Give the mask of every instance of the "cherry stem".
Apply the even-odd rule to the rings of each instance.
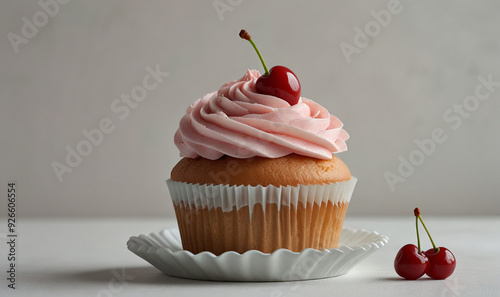
[[[422,252],[421,247],[419,235],[418,222],[418,220],[419,222],[418,217],[416,217],[416,233],[417,237],[418,249],[418,253],[420,254]]]
[[[249,41],[257,53],[261,62],[263,66],[265,71],[265,75],[269,75],[270,74],[268,69],[262,56],[260,52],[255,44],[251,38],[250,34],[245,30],[241,30],[239,34],[239,35],[241,38]]]
[[[433,248],[436,253],[438,253],[440,249],[437,247],[436,246],[422,218],[420,214],[420,210],[417,208],[415,208],[414,212],[417,218],[419,219],[427,233],[432,244]],[[418,232],[418,227],[417,229],[417,234]]]

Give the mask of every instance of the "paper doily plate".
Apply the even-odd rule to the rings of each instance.
[[[280,249],[270,254],[255,250],[251,250],[241,254],[230,251],[217,256],[209,252],[204,252],[196,254],[183,250],[178,229],[174,228],[164,230],[158,233],[151,233],[147,235],[132,236],[127,243],[128,249],[151,264],[164,273],[171,276],[192,279],[226,281],[287,281],[317,279],[339,276],[348,273],[354,266],[388,242],[388,237],[373,231],[359,230],[344,228],[341,234],[339,249],[322,250],[308,249],[296,253],[286,249]]]

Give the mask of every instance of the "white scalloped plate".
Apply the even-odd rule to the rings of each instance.
[[[359,262],[383,246],[388,242],[388,237],[373,231],[346,229],[342,230],[339,249],[322,250],[306,249],[300,252],[295,252],[285,249],[280,249],[270,254],[254,250],[248,251],[242,254],[230,251],[217,256],[210,252],[203,252],[196,255],[188,251],[183,250],[178,229],[174,228],[147,235],[132,236],[127,243],[128,249],[154,266],[167,275],[184,278],[204,280],[231,281],[283,281],[306,280],[333,277],[346,274]]]

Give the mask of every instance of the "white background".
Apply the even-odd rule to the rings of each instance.
[[[15,48],[9,38],[10,33],[21,36],[25,18],[31,22],[43,10],[37,1],[1,1],[0,9],[0,196],[5,197],[7,181],[15,180],[18,184],[18,214],[28,216],[154,216],[174,213],[165,182],[179,157],[173,138],[178,122],[191,102],[231,80],[239,79],[248,68],[263,69],[251,46],[237,36],[240,29],[247,28],[269,65],[284,65],[292,69],[301,80],[303,96],[317,101],[342,120],[351,138],[347,143],[349,151],[339,154],[359,180],[348,214],[371,215],[411,215],[412,208],[419,206],[425,214],[468,215],[499,215],[498,199],[500,103],[500,88],[496,87],[489,99],[480,101],[455,130],[451,127],[456,123],[443,120],[444,113],[474,94],[480,76],[500,82],[500,26],[498,1],[401,1],[396,14],[374,34],[359,51],[346,58],[341,49],[342,41],[353,46],[357,28],[363,30],[376,19],[371,13],[387,9],[388,1],[206,1],[74,1],[58,6],[58,11],[31,37]],[[81,131],[96,129],[104,118],[110,118],[115,128],[70,172],[64,173],[60,182],[51,166],[53,162],[66,163],[67,145],[74,149],[86,138]],[[148,66],[170,73],[123,121],[111,108],[112,102],[142,84]],[[430,138],[434,129],[442,129],[447,137],[392,190],[384,176],[387,171],[398,174],[399,156],[407,160],[418,148],[414,141]],[[213,4],[228,3],[229,10],[218,12]]]

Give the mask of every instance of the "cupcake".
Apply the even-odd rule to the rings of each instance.
[[[167,183],[172,200],[184,249],[196,253],[207,251],[219,255],[227,251],[242,253],[254,249],[268,254],[282,248],[297,252],[306,248],[321,249],[337,248],[344,219],[356,181],[345,164],[334,154],[347,150],[345,141],[350,137],[342,128],[343,124],[323,107],[311,100],[300,96],[300,84],[293,73],[283,66],[275,66],[263,76],[256,70],[248,70],[241,79],[224,84],[218,91],[208,94],[191,104],[182,118],[174,139],[182,158],[175,166]],[[262,78],[283,70],[275,67],[285,68],[283,75],[291,82],[291,88],[298,89],[298,94],[262,90]],[[290,75],[296,79],[295,86]]]

